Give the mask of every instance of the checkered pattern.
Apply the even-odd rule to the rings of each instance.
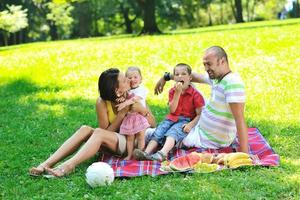
[[[126,161],[120,158],[105,154],[100,159],[100,161],[104,161],[111,165],[115,173],[115,177],[130,177],[146,175],[156,176],[157,175],[166,174],[169,172],[163,172],[159,170],[160,166],[160,162],[154,161],[138,161],[134,160]],[[256,155],[259,159],[256,163],[257,165],[266,166],[279,166],[279,155],[275,153],[257,128],[249,128],[248,131],[249,142],[249,146],[250,154]],[[236,141],[232,146],[216,150],[212,149],[195,148],[187,150],[178,149],[169,153],[168,160],[173,160],[173,159],[190,153],[194,151],[200,152],[219,153],[228,153],[236,151],[239,144]]]

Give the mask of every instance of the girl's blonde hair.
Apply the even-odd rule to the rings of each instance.
[[[131,66],[129,67],[128,67],[125,74],[127,75],[125,76],[128,76],[128,72],[137,71],[142,78],[141,70],[137,67],[135,66]]]

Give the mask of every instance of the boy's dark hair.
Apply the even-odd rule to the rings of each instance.
[[[116,90],[117,89],[119,85],[118,81],[118,77],[120,72],[119,69],[115,68],[110,68],[101,73],[101,74],[98,81],[98,88],[100,96],[103,100],[113,101],[113,102],[117,99]]]
[[[175,68],[178,67],[186,67],[186,69],[189,75],[191,75],[192,71],[191,67],[187,64],[183,63],[180,63],[176,65],[173,70],[173,74],[175,74]]]

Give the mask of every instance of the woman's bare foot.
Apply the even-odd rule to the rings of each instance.
[[[48,166],[44,164],[40,164],[40,165],[36,167],[32,167],[29,171],[29,174],[32,176],[38,176],[42,175],[45,171],[45,168],[49,167]]]
[[[50,168],[46,167],[45,170],[45,171],[51,175],[55,176],[56,177],[62,177],[67,175],[71,173],[74,169],[74,168],[66,166],[65,164],[64,166],[62,165],[60,166],[59,166],[55,168]]]

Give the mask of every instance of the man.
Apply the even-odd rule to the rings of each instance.
[[[192,81],[194,82],[210,84],[212,87],[211,98],[202,111],[198,124],[196,126],[189,134],[183,142],[187,147],[200,147],[217,149],[220,148],[230,146],[236,137],[238,138],[240,145],[239,151],[248,153],[248,132],[244,117],[245,97],[245,92],[244,85],[239,75],[230,71],[227,55],[224,49],[218,46],[212,46],[206,50],[203,58],[203,62],[207,75],[192,73]],[[173,78],[170,73],[165,73],[164,77],[161,78],[156,85],[155,90],[155,94],[161,93],[166,82],[167,81]]]

